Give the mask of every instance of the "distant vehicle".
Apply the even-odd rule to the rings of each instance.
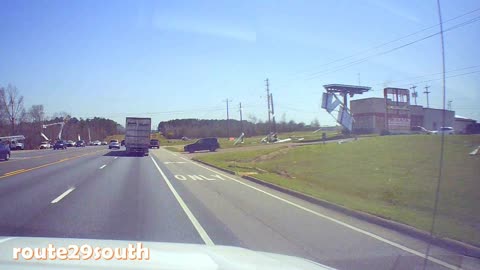
[[[85,147],[86,143],[84,142],[86,141],[80,140],[75,143],[75,147]]]
[[[441,127],[437,132],[436,134],[442,134],[451,135],[455,134],[454,129],[451,127]]]
[[[52,148],[52,146],[49,141],[45,141],[41,143],[39,147],[39,149],[48,149]]]
[[[121,142],[121,146],[125,146],[125,140],[122,140]]]
[[[432,131],[428,130],[425,128],[421,126],[414,126],[412,127],[411,128],[411,133],[414,134],[435,134],[436,132],[437,131]]]
[[[16,140],[11,140],[10,143],[10,149],[13,150],[24,150],[24,143],[21,142]]]
[[[144,118],[126,117],[125,141],[125,145],[127,154],[131,154],[135,153],[143,156],[148,155],[150,143],[151,122],[151,118]]]
[[[100,146],[101,144],[102,143],[98,140],[97,140],[93,142],[93,145],[96,146]]]
[[[9,160],[11,154],[9,145],[5,143],[0,142],[0,159]]]
[[[69,147],[74,147],[75,145],[75,143],[71,140],[69,140],[66,142],[68,148]]]
[[[116,148],[116,149],[120,149],[121,146],[119,142],[117,141],[119,140],[110,140],[109,147],[109,149]]]
[[[102,140],[101,145],[107,145],[109,144],[105,141],[103,141]]]
[[[151,139],[150,142],[150,148],[155,148],[159,149],[160,145],[159,140],[155,139]]]
[[[216,151],[220,146],[219,145],[217,138],[202,138],[195,142],[195,143],[187,145],[184,147],[184,151],[192,153],[196,151],[207,150],[211,151],[212,152]]]
[[[53,150],[62,149],[67,149],[67,144],[66,142],[62,140],[57,140],[59,141],[56,141],[53,147]]]

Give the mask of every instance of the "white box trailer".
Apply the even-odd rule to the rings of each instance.
[[[126,117],[125,145],[127,154],[148,155],[150,142],[151,122],[151,118]]]

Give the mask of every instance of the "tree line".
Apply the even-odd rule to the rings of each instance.
[[[86,141],[90,140],[88,134],[90,129],[90,136],[92,140],[102,140],[107,136],[125,132],[123,127],[119,124],[112,120],[98,117],[90,119],[76,118],[64,112],[56,113],[49,117],[45,113],[44,106],[40,104],[33,105],[29,108],[24,108],[24,98],[15,86],[9,84],[7,87],[0,87],[0,137],[4,136],[21,135],[25,136],[24,144],[26,149],[33,149],[38,148],[39,144],[46,139],[41,136],[42,133],[53,142],[57,137],[60,131],[61,125],[53,125],[43,128],[43,125],[65,122],[62,133],[62,139],[77,141],[78,137]]]
[[[302,122],[298,123],[292,120],[287,122],[284,120],[277,123],[276,124],[260,121],[253,117],[251,117],[250,121],[245,120],[241,122],[237,120],[223,120],[186,119],[178,119],[160,122],[158,125],[158,131],[162,133],[167,139],[179,139],[183,137],[193,138],[210,137],[238,137],[243,132],[247,136],[252,136],[265,135],[276,130],[277,133],[299,131],[313,131],[319,128],[320,126],[317,120],[312,121],[312,123],[308,125]]]

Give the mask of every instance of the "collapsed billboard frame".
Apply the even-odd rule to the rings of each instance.
[[[324,86],[326,93],[323,93],[322,100],[322,107],[331,115],[335,118],[338,123],[348,130],[352,131],[354,120],[353,116],[351,112],[348,108],[348,102],[347,98],[348,96],[352,97],[357,94],[362,94],[365,92],[369,91],[372,87],[338,84],[329,84]],[[338,116],[334,116],[332,113],[339,106]],[[337,97],[336,93],[340,94],[343,98],[343,102]]]

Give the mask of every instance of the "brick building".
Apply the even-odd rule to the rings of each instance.
[[[386,110],[386,102],[385,98],[365,98],[365,99],[350,100],[350,108],[355,120],[353,127],[353,132],[360,133],[380,133],[384,130],[386,130],[386,125],[385,116],[387,115]],[[425,108],[423,106],[407,104],[405,108],[401,111],[397,110],[389,111],[388,116],[391,133],[392,131],[392,123],[402,128],[396,129],[393,133],[408,133],[409,129],[404,127],[422,126],[430,130],[436,130],[442,126],[442,115],[443,109]],[[445,112],[445,126],[453,127],[455,120],[455,112],[447,110]],[[388,102],[392,102],[389,98]]]

